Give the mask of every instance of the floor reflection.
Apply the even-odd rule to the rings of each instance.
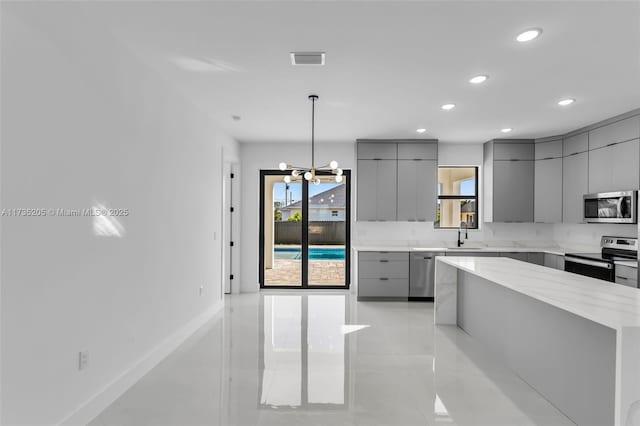
[[[324,408],[338,408],[346,405],[348,353],[345,349],[347,337],[343,330],[348,321],[346,299],[346,295],[263,295],[261,299],[261,325],[260,360],[259,365],[260,405],[275,408],[294,408],[304,406],[334,406]]]
[[[294,426],[305,425],[404,426],[445,425],[474,426],[569,426],[573,423],[463,331],[453,326],[433,326],[433,304],[398,302],[358,302],[347,293],[313,293],[293,291],[284,293],[234,295],[226,299],[225,312],[201,330],[135,385],[92,422],[91,426],[219,426]]]

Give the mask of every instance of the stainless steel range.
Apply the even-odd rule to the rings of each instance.
[[[565,271],[571,272],[612,282],[615,282],[615,261],[637,261],[638,251],[638,239],[634,238],[605,236],[601,238],[601,253],[567,253],[565,256]]]

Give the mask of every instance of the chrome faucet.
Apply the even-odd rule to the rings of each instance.
[[[464,242],[461,238],[461,233],[464,225],[465,232],[465,236],[464,239],[468,239],[468,226],[466,222],[461,221],[460,224],[458,231],[457,246],[460,247],[464,244]]]

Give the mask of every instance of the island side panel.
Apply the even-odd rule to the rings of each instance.
[[[436,258],[435,274],[434,315],[434,323],[437,325],[457,325],[457,291],[458,269],[441,261],[439,258]]]
[[[615,426],[640,426],[640,328],[624,327],[618,331],[617,346],[616,379],[616,413]]]
[[[582,426],[598,426],[614,424],[615,403],[616,331],[537,300],[470,273],[460,270],[457,279],[457,324],[508,366],[572,420]]]

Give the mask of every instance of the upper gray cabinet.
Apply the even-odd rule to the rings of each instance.
[[[589,132],[589,150],[591,150],[618,143],[629,141],[640,137],[640,116],[637,116],[628,118],[606,125],[594,129]]]
[[[590,193],[603,192],[610,192],[624,190],[637,190],[640,177],[638,163],[639,165],[640,147],[639,139],[635,139],[628,141],[609,145],[589,151],[589,172],[588,170],[589,182],[588,190]]]
[[[588,180],[589,136],[588,132],[583,132],[563,139],[562,186],[562,221],[565,223],[583,223],[583,195],[588,192]]]
[[[557,139],[535,143],[535,167],[534,174],[535,178],[534,189],[534,221],[540,223],[558,223],[562,222],[562,184],[563,174],[562,165],[563,161],[562,158],[563,146],[562,139]]]
[[[437,140],[423,140],[421,141],[357,141],[358,164],[356,197],[357,205],[357,221],[434,221],[436,216],[437,162]]]
[[[379,160],[383,159],[396,160],[397,158],[397,143],[369,142],[361,142],[357,144],[357,157],[360,161],[362,159]]]
[[[563,156],[565,157],[583,152],[589,151],[589,136],[588,132],[584,132],[563,139]]]
[[[511,140],[501,139],[487,142],[484,147],[485,159],[484,157],[485,222],[534,222],[534,144],[532,139],[517,139]]]
[[[594,129],[589,131],[589,155],[588,188],[589,193],[627,190],[638,190],[639,184],[640,146],[639,142],[640,134],[640,116],[633,116]]]

